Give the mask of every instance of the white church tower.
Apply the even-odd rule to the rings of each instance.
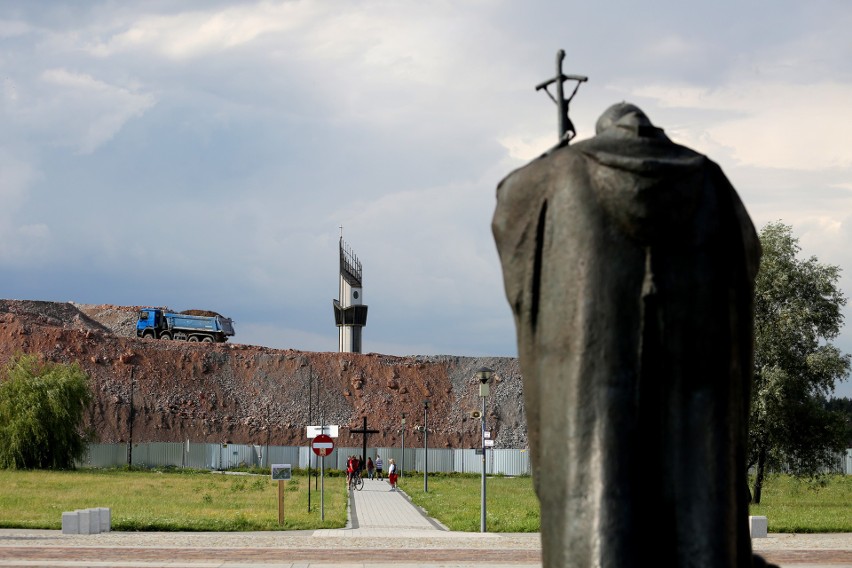
[[[339,352],[362,353],[362,329],[366,324],[368,306],[363,304],[362,265],[350,248],[345,245],[341,234],[339,245],[339,299],[333,301],[335,321],[339,331]]]

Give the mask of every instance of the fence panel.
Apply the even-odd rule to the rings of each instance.
[[[460,473],[481,473],[481,456],[476,454],[476,449],[456,449],[454,452],[455,461],[454,466],[454,471]]]
[[[489,467],[486,471],[490,473],[499,473],[504,475],[513,476],[526,475],[531,473],[529,458],[529,452],[524,450],[510,449],[492,449],[487,452],[487,460]]]
[[[269,446],[268,451],[268,459],[269,461],[267,467],[271,469],[271,464],[290,464],[293,469],[300,467],[300,458],[301,448],[297,447]],[[258,459],[258,465],[260,465],[260,461]]]
[[[186,445],[182,443],[153,442],[144,444],[145,449],[139,448],[139,453],[134,446],[134,465],[145,467],[163,467],[168,466],[181,467],[185,467],[186,463],[185,457],[186,451]]]
[[[417,449],[415,456],[415,469],[420,472],[425,471],[427,466],[426,459],[428,456],[428,472],[450,472],[454,471],[454,467],[453,463],[454,459],[453,450],[444,448],[429,448],[428,451],[423,449]]]
[[[208,466],[207,456],[210,444],[194,443],[187,443],[188,449],[186,453],[186,467],[196,469],[213,469]]]
[[[100,444],[94,443],[89,445],[83,458],[76,463],[77,467],[98,468],[104,468],[121,467],[127,465],[127,444]]]
[[[225,470],[237,467],[248,467],[260,465],[258,447],[253,445],[233,444],[210,444],[212,462],[216,465],[211,469]],[[270,458],[274,453],[275,447],[270,447]]]
[[[322,461],[308,446],[263,446],[211,443],[141,443],[132,445],[132,465],[136,467],[160,467],[169,466],[216,470],[227,470],[241,465],[267,467],[273,463],[289,463],[295,468],[306,469],[309,458],[312,470],[319,469]],[[481,456],[473,449],[429,448],[429,472],[481,473]],[[493,449],[486,452],[486,473],[513,476],[531,474],[529,452],[522,449]],[[78,467],[105,468],[126,466],[128,449],[126,443],[113,444],[90,444],[83,458],[77,463]],[[382,457],[386,476],[390,458],[394,459],[401,473],[416,471],[422,473],[425,467],[424,448],[406,448],[404,455],[401,447],[369,447],[367,455],[374,459],[377,454]],[[363,448],[337,447],[325,459],[325,469],[345,470],[348,455],[361,455]],[[836,471],[852,476],[852,448],[838,456]]]

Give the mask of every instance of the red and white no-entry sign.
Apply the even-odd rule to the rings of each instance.
[[[334,448],[334,442],[332,438],[325,434],[318,434],[312,441],[311,446],[314,453],[319,456],[325,456],[330,454]]]

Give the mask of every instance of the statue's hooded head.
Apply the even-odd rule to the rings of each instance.
[[[621,102],[611,106],[601,115],[596,124],[596,135],[603,135],[652,137],[665,137],[663,130],[654,126],[643,111],[631,103]]]

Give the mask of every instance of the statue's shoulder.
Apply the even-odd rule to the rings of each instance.
[[[552,148],[526,164],[512,171],[502,179],[498,186],[498,190],[502,185],[516,184],[539,183],[555,175],[565,175],[583,168],[584,156],[573,147],[574,146],[556,146]]]

